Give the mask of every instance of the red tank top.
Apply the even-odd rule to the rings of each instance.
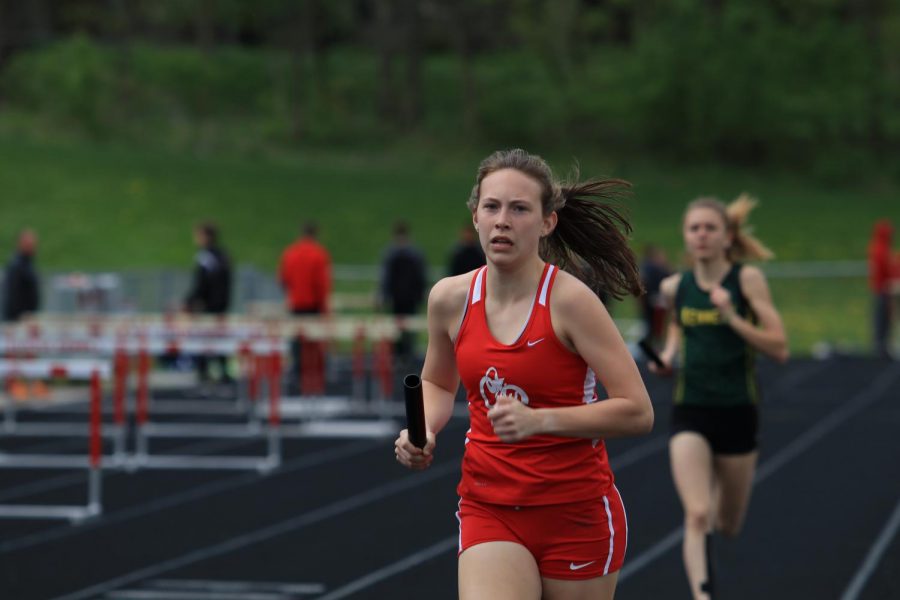
[[[495,435],[487,414],[499,394],[513,395],[533,409],[574,406],[597,401],[594,374],[583,359],[561,344],[552,327],[549,302],[558,268],[548,264],[544,268],[528,320],[518,339],[510,345],[498,343],[488,329],[485,310],[487,267],[480,268],[473,277],[466,303],[466,309],[455,344],[455,355],[460,376],[467,393],[470,421],[458,492],[461,497],[491,503],[509,505],[548,505],[585,500],[602,496],[612,487],[613,479],[603,441],[547,435],[537,435],[516,443],[504,443]]]

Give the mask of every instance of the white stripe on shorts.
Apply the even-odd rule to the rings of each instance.
[[[459,536],[458,541],[458,553],[462,553],[462,532],[461,509],[461,503],[462,499],[460,498],[458,505],[458,510],[455,514],[458,521]]]
[[[608,526],[610,535],[609,542],[609,551],[607,560],[604,568],[603,575],[608,575],[610,565],[613,557],[614,547],[614,539],[615,533],[608,498],[604,494],[603,499],[608,520]]]

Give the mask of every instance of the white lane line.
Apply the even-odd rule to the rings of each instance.
[[[889,390],[900,373],[900,369],[893,368],[885,371],[869,386],[858,393],[847,402],[814,425],[791,443],[762,464],[755,476],[754,485],[758,485],[791,461],[802,454],[848,419],[880,399],[885,392]],[[679,544],[683,534],[683,526],[678,526],[655,544],[638,555],[633,559],[626,562],[619,574],[618,581],[623,582]]]
[[[150,581],[145,584],[146,587],[168,590],[220,592],[276,592],[289,595],[294,594],[319,594],[325,592],[325,587],[322,583],[263,581],[207,580],[199,579],[159,579]]]
[[[656,436],[619,454],[609,456],[610,461],[613,473],[617,473],[622,470],[666,448],[668,443],[668,434]]]
[[[627,560],[619,573],[618,580],[620,583],[645,567],[660,557],[680,543],[683,535],[683,527],[678,527],[652,546],[633,559]]]
[[[787,374],[783,376],[771,386],[771,391],[767,392],[763,389],[763,395],[775,404],[779,402],[793,402],[804,395],[789,395],[788,392],[823,372],[832,367],[827,361],[821,361],[819,362],[805,364],[790,370]]]
[[[79,470],[74,473],[68,473],[38,480],[19,485],[0,492],[0,501],[5,501],[60,488],[79,484],[83,485],[88,476],[85,470]]]
[[[245,486],[258,484],[261,480],[258,473],[249,473],[238,477],[220,480],[164,497],[117,512],[108,514],[94,521],[89,521],[76,527],[57,528],[0,543],[0,553],[14,551],[74,535],[78,535],[95,528],[106,526],[178,506],[192,501],[204,498]],[[368,452],[381,444],[371,442],[361,442],[331,448],[284,463],[282,467],[272,472],[268,477],[275,478],[337,460]]]
[[[400,560],[370,573],[324,595],[316,600],[336,600],[344,598],[378,583],[395,575],[415,567],[457,547],[458,535],[453,535],[438,542]]]
[[[856,600],[864,590],[869,579],[874,572],[888,547],[900,527],[900,502],[899,500],[890,518],[866,556],[847,588],[841,596],[841,600]]]
[[[40,479],[3,490],[0,494],[0,500],[5,501],[43,492],[50,491],[66,487],[70,485],[81,484],[87,479],[87,472],[82,469],[76,472]],[[194,443],[174,447],[172,451],[210,452],[240,447],[248,442],[236,443],[230,440],[224,443],[220,441]],[[121,472],[104,473],[104,482],[123,473]],[[15,458],[16,452],[8,455]],[[64,529],[71,529],[67,525]]]
[[[292,600],[292,596],[288,596],[280,593],[264,592],[218,592],[184,591],[142,590],[120,590],[109,592],[103,597],[108,600]]]
[[[390,482],[260,529],[254,530],[219,543],[204,547],[172,559],[153,564],[109,580],[57,598],[57,600],[79,600],[96,596],[117,588],[198,562],[235,551],[305,527],[359,508],[391,496],[423,485],[446,475],[459,472],[458,461],[451,460],[439,466],[434,466],[426,472],[407,476],[402,479]]]

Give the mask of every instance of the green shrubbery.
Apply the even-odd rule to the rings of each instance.
[[[680,0],[644,10],[628,44],[597,40],[577,44],[563,57],[535,32],[520,32],[508,48],[487,47],[472,56],[470,92],[464,91],[463,65],[458,55],[439,43],[423,53],[421,86],[424,108],[420,121],[402,123],[385,115],[380,103],[379,56],[371,48],[348,39],[322,48],[314,66],[309,56],[290,53],[281,46],[165,45],[137,42],[106,44],[78,35],[14,54],[0,76],[7,107],[77,133],[194,148],[251,149],[322,144],[375,146],[410,135],[449,145],[524,145],[550,149],[607,148],[611,152],[782,166],[840,181],[872,167],[899,169],[889,158],[900,144],[900,71],[887,60],[893,47],[900,51],[900,28],[888,21],[879,26],[880,38],[864,28],[865,19],[846,19],[831,2],[766,4],[728,1],[717,12],[697,0]],[[395,78],[404,65],[396,63]]]

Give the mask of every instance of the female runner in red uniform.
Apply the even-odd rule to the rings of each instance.
[[[608,463],[603,438],[644,434],[653,427],[653,411],[644,383],[617,329],[595,291],[601,288],[616,296],[641,292],[638,270],[624,235],[631,227],[613,207],[600,201],[614,197],[628,184],[614,179],[560,186],[543,160],[520,150],[495,152],[481,163],[469,204],[488,263],[478,270],[439,281],[431,291],[428,304],[429,341],[422,375],[427,435],[423,451],[412,446],[404,429],[395,443],[396,459],[407,468],[424,469],[431,465],[437,435],[449,419],[460,378],[466,389],[471,423],[467,436],[459,491],[459,597],[463,599],[612,599],[628,539],[625,512]],[[597,402],[595,373],[610,396]]]

